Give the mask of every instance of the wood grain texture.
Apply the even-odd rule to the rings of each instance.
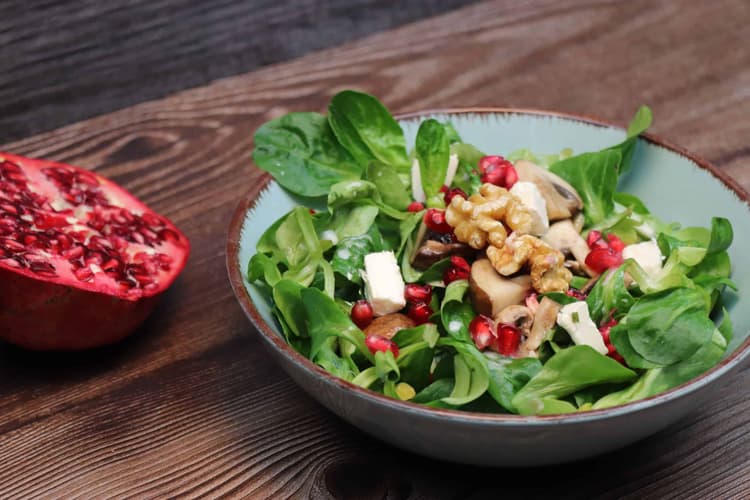
[[[290,1],[258,0],[245,1],[231,0],[134,0],[111,2],[76,0],[53,2],[46,0],[8,0],[0,6],[0,143],[35,134],[181,90],[278,62],[469,4],[477,0],[299,0]]]
[[[135,336],[117,345],[87,353],[61,356],[35,354],[0,345],[0,498],[58,498],[198,496],[356,498],[743,498],[750,496],[750,368],[729,377],[710,402],[679,423],[647,440],[598,458],[571,465],[518,470],[474,468],[434,462],[384,445],[341,422],[301,392],[270,360],[235,302],[225,274],[223,252],[227,224],[237,200],[260,176],[249,163],[253,131],[265,120],[291,110],[322,109],[338,89],[356,87],[379,95],[394,112],[450,106],[497,105],[545,108],[596,115],[625,124],[638,103],[649,103],[655,112],[654,132],[709,159],[736,179],[746,189],[750,188],[750,43],[750,4],[743,0],[708,2],[597,1],[561,3],[553,0],[499,1],[477,5],[322,52],[149,102],[4,146],[8,150],[72,162],[111,176],[170,218],[190,236],[194,250],[186,270],[154,314]]]

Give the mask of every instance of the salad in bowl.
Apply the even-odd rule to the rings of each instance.
[[[707,371],[723,358],[732,335],[732,324],[722,302],[726,289],[735,289],[728,250],[734,236],[729,220],[716,215],[702,227],[683,227],[652,214],[638,196],[617,190],[620,179],[630,175],[637,137],[651,124],[651,111],[644,106],[635,114],[624,141],[595,152],[482,150],[464,141],[450,122],[429,118],[421,120],[410,151],[402,127],[373,95],[345,90],[332,98],[327,115],[297,111],[265,123],[255,134],[254,161],[300,202],[270,225],[257,240],[256,251],[247,264],[247,279],[266,298],[285,342],[316,365],[347,382],[392,398],[436,408],[527,415],[554,415],[610,408],[659,394]]]

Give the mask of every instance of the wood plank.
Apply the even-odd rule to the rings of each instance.
[[[190,236],[194,249],[188,268],[138,335],[114,347],[72,356],[36,355],[1,346],[0,354],[0,497],[65,497],[202,495],[427,498],[461,498],[551,496],[566,498],[739,498],[750,492],[749,421],[748,368],[732,376],[711,401],[678,424],[641,443],[581,464],[522,470],[485,470],[435,462],[390,448],[342,423],[295,387],[268,358],[236,304],[225,276],[223,251],[226,228],[235,203],[260,175],[249,165],[252,133],[265,120],[290,110],[322,109],[337,90],[353,87],[377,94],[395,111],[452,106],[511,105],[585,113],[625,123],[639,103],[649,103],[656,113],[655,132],[717,163],[746,189],[750,187],[746,138],[750,129],[750,46],[750,14],[747,2],[560,2],[541,0],[521,3],[502,1],[488,2],[286,63],[269,67],[6,145],[4,149],[73,162],[113,177],[177,223]]]
[[[104,2],[77,0],[63,3],[44,0],[11,0],[0,5],[0,40],[2,67],[0,74],[0,143],[25,137],[192,87],[282,61],[457,8],[476,0],[414,0],[407,2],[372,0],[299,0],[292,2],[219,0],[208,3],[197,0],[130,0],[126,2]]]

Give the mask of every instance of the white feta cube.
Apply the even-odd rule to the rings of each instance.
[[[531,212],[532,218],[532,225],[531,232],[535,235],[542,235],[546,233],[549,228],[549,221],[547,213],[546,201],[536,185],[531,182],[520,181],[515,183],[510,190],[510,193],[518,197],[526,208]]]
[[[587,304],[583,301],[578,301],[573,303],[563,306],[558,313],[557,318],[557,323],[566,330],[575,344],[580,345],[587,345],[591,347],[601,354],[606,355],[608,351],[601,334],[591,318]]]
[[[365,285],[365,295],[372,307],[375,316],[381,316],[401,310],[406,304],[404,293],[405,285],[393,251],[384,251],[367,254],[364,259],[365,270],[361,272]]]
[[[634,259],[647,274],[652,276],[659,273],[662,268],[662,264],[664,257],[661,253],[657,243],[652,240],[634,244],[628,245],[622,250],[623,259]]]

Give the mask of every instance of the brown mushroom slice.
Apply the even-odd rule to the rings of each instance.
[[[549,230],[541,239],[553,248],[562,252],[572,254],[582,270],[591,277],[597,274],[585,264],[585,260],[590,250],[586,242],[583,238],[576,230],[571,220],[562,220],[551,225]]]
[[[475,254],[475,250],[463,243],[444,243],[433,240],[425,240],[413,255],[411,263],[414,268],[418,270],[424,270],[439,261],[453,255],[457,255],[469,260]]]
[[[521,345],[519,349],[519,355],[526,357],[536,357],[538,348],[540,347],[547,334],[555,325],[558,313],[561,308],[560,304],[545,296],[540,302],[535,314],[533,323],[529,332],[525,340]]]
[[[416,269],[421,271],[425,270],[435,263],[452,255],[457,255],[467,259],[472,258],[475,254],[475,250],[463,243],[458,242],[448,243],[444,243],[436,240],[428,239],[427,225],[421,223],[416,236],[417,245],[412,252],[410,256],[410,263]]]
[[[518,327],[524,335],[528,335],[534,320],[534,315],[528,307],[516,304],[508,306],[499,312],[493,319],[498,324],[509,324]]]
[[[573,186],[558,176],[527,160],[519,160],[514,163],[520,181],[533,182],[538,188],[546,202],[547,214],[550,221],[560,220],[570,218],[583,208],[583,201]]]
[[[488,259],[478,259],[472,264],[469,282],[470,286],[470,295],[475,308],[480,314],[493,318],[508,306],[522,303],[531,287],[531,279],[529,275],[522,275],[511,278],[501,276],[494,268]]]
[[[375,318],[364,330],[365,335],[379,335],[391,339],[399,330],[413,327],[417,325],[412,319],[405,315],[400,313],[391,313]]]

